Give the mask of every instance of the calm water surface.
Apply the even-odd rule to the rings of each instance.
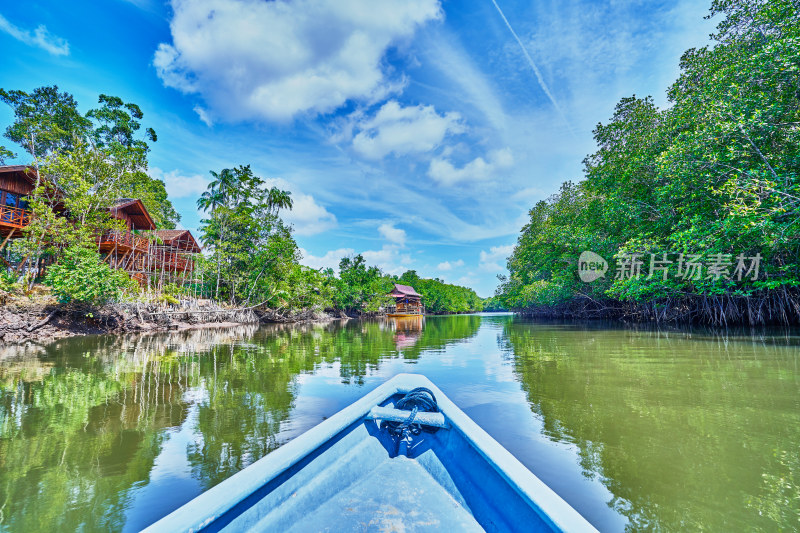
[[[0,531],[137,531],[340,410],[398,372],[419,372],[431,378],[456,404],[602,531],[645,530],[771,531],[800,529],[800,335],[788,333],[741,335],[528,322],[508,315],[432,317],[423,322],[357,321],[324,325],[248,327],[145,336],[73,338],[42,347],[0,347]]]

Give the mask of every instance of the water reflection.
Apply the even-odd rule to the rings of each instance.
[[[633,330],[535,324],[519,320],[506,323],[505,340],[513,358],[513,365],[533,411],[543,417],[545,433],[551,440],[576,444],[585,476],[600,479],[616,497],[610,504],[629,519],[628,530],[707,530],[717,531],[790,529],[800,527],[800,470],[796,452],[800,437],[800,411],[797,336],[789,333],[750,335],[734,332]]]
[[[214,485],[281,445],[281,426],[289,419],[296,393],[293,381],[300,374],[314,371],[321,365],[337,365],[341,382],[361,384],[366,373],[377,370],[381,361],[398,357],[417,358],[421,350],[474,334],[481,322],[476,316],[416,331],[415,345],[398,347],[396,333],[411,329],[380,321],[356,321],[341,323],[265,327],[243,326],[226,329],[201,329],[167,334],[88,337],[61,340],[47,346],[2,347],[0,365],[0,524],[15,530],[119,530],[126,524],[128,511],[139,488],[147,485],[156,460],[173,432],[189,426],[194,437],[186,443],[185,458],[200,491]]]
[[[387,318],[387,322],[394,330],[394,336],[395,346],[398,351],[414,346],[419,341],[423,331],[424,317],[420,315],[421,316]]]
[[[72,338],[44,346],[0,347],[0,530],[137,530],[248,465],[362,395],[366,389],[400,371],[424,372],[475,420],[603,530],[682,530],[686,529],[751,530],[800,529],[800,376],[798,370],[800,337],[790,332],[659,331],[594,324],[532,323],[506,316],[465,315],[408,320],[351,321],[317,324],[194,330],[164,334]]]

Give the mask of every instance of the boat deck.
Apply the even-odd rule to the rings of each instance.
[[[408,532],[447,531],[533,532],[540,531],[597,531],[464,414],[436,386],[422,376],[401,374],[369,393],[360,400],[206,492],[149,527],[147,533],[186,531],[227,532],[384,531]],[[395,403],[417,385],[430,389],[436,396],[441,413],[418,413],[419,420],[430,418],[425,424],[441,429],[433,433],[423,432],[405,441],[402,447],[379,422],[392,417]]]
[[[403,457],[387,459],[367,476],[336,495],[299,521],[290,529],[289,533],[298,533],[310,531],[350,532],[377,531],[398,531],[415,532],[438,531],[480,532],[484,531],[470,512],[455,500],[417,461]]]

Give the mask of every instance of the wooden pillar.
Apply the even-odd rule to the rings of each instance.
[[[11,238],[15,232],[17,228],[13,228],[6,238],[4,240],[0,246],[0,251],[2,251],[2,250]]]

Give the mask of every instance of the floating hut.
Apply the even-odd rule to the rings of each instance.
[[[386,316],[393,317],[420,316],[424,315],[424,307],[422,303],[422,296],[415,291],[413,287],[400,284],[394,284],[394,288],[387,296],[395,299],[395,305],[390,307]]]

